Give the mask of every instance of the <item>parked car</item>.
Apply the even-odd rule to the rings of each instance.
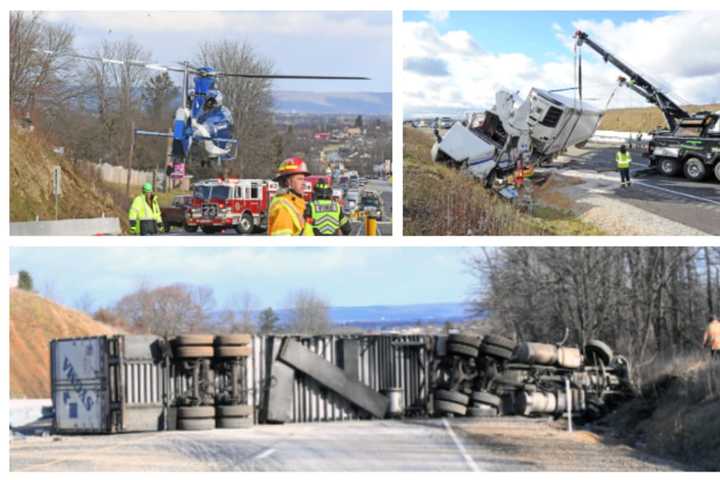
[[[186,214],[191,207],[192,199],[192,195],[178,195],[174,197],[170,206],[165,207],[161,207],[161,213],[164,227],[166,232],[170,232],[173,227],[185,227],[185,220]]]

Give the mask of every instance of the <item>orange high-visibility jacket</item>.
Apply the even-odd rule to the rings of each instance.
[[[703,346],[709,346],[713,350],[720,350],[720,321],[716,320],[709,323],[705,332],[703,340]]]
[[[268,227],[267,231],[269,235],[284,235],[293,236],[302,235],[305,223],[303,214],[305,210],[306,204],[305,200],[301,197],[291,192],[275,195],[272,200],[269,210]]]

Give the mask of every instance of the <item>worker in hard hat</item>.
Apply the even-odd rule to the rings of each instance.
[[[332,189],[325,179],[319,179],[313,190],[313,200],[307,204],[304,215],[305,219],[305,230],[312,229],[312,234],[318,236],[349,235],[351,232],[351,226],[349,220],[343,213],[340,204],[332,199],[333,193]]]
[[[283,161],[277,169],[275,180],[280,183],[281,191],[273,197],[269,208],[268,235],[277,235],[294,236],[311,234],[310,230],[304,233],[305,222],[304,217],[306,203],[303,197],[305,186],[305,178],[309,173],[306,163],[300,157],[292,157]]]
[[[703,346],[710,349],[711,357],[720,360],[720,319],[716,316],[711,316],[703,338]]]
[[[142,189],[142,193],[135,197],[131,204],[128,215],[130,227],[129,233],[133,235],[153,235],[162,231],[162,217],[161,212],[157,198],[153,191],[152,183],[145,183]]]
[[[616,164],[621,176],[621,186],[624,188],[631,186],[630,175],[630,167],[632,160],[630,154],[627,149],[627,148],[624,144],[621,145],[619,150],[616,154]]]

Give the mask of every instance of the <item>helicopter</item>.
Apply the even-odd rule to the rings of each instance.
[[[63,56],[114,65],[124,65],[162,72],[182,73],[182,103],[176,110],[171,129],[172,133],[136,129],[134,134],[143,136],[172,138],[171,154],[173,162],[173,174],[184,177],[185,164],[190,162],[192,142],[197,142],[202,144],[209,159],[215,159],[220,163],[236,158],[238,141],[232,137],[233,125],[233,117],[231,111],[223,105],[222,94],[216,86],[216,79],[223,78],[286,79],[295,80],[369,80],[369,77],[353,76],[297,75],[254,74],[250,73],[231,73],[219,71],[209,66],[197,67],[192,65],[187,61],[181,62],[179,67],[162,65],[134,60],[122,60],[64,52]],[[50,50],[34,49],[32,51],[49,56],[55,56],[56,52]],[[193,88],[189,87],[192,79]]]

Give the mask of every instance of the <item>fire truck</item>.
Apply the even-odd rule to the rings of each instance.
[[[192,232],[197,231],[199,227],[206,234],[218,233],[226,229],[234,229],[237,233],[246,235],[267,227],[268,210],[272,197],[277,193],[279,186],[277,182],[260,179],[247,179],[217,178],[204,180],[194,184],[192,189],[193,193],[191,206],[186,215],[186,230]]]

